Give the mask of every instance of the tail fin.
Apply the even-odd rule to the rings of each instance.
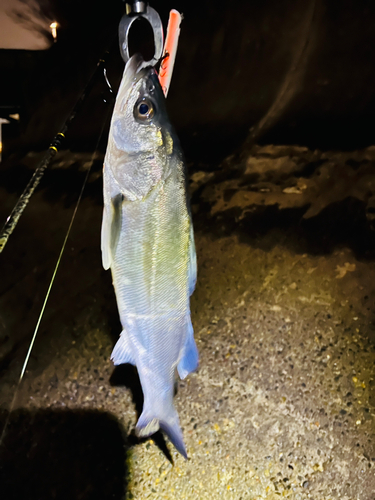
[[[183,438],[183,435],[180,427],[178,415],[172,403],[167,412],[163,411],[163,416],[159,417],[155,416],[155,411],[144,409],[136,425],[136,434],[140,437],[147,437],[153,434],[160,429],[164,432],[180,454],[186,459],[188,458]]]

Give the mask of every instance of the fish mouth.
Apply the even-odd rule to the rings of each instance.
[[[155,69],[150,65],[148,61],[144,61],[142,55],[138,53],[132,55],[126,64],[125,70],[124,77],[128,85],[133,85],[137,83],[141,79],[150,72],[152,73],[156,73]]]

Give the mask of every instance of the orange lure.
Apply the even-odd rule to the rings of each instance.
[[[177,10],[173,9],[170,13],[165,43],[163,52],[163,56],[159,72],[159,80],[165,96],[167,97],[173,71],[176,55],[180,30],[180,25],[182,20],[182,16]]]

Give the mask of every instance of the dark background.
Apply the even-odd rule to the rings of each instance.
[[[373,116],[375,109],[375,5],[373,1],[335,0],[282,0],[222,2],[209,0],[197,2],[179,0],[168,2],[156,0],[150,3],[160,14],[165,26],[170,8],[176,8],[184,14],[179,47],[168,103],[171,118],[182,141],[188,159],[215,163],[244,143],[264,142],[300,144],[315,148],[355,149],[373,144]],[[4,128],[5,154],[20,148],[42,149],[47,145],[62,124],[91,74],[100,55],[106,48],[111,47],[107,70],[112,86],[117,89],[123,66],[116,40],[117,27],[124,8],[121,0],[91,2],[87,0],[41,2],[41,13],[59,21],[58,41],[49,50],[41,52],[0,50],[0,65],[6,78],[0,78],[0,104],[2,115],[21,107],[21,122]],[[100,119],[95,112],[97,100],[92,99],[92,111],[84,127],[72,129],[68,139],[71,149],[88,150],[95,141]],[[102,90],[99,85],[94,92],[99,99]],[[150,32],[142,29],[142,36]]]

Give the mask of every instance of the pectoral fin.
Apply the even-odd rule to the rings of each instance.
[[[122,224],[122,208],[123,196],[121,193],[112,198],[112,216],[110,236],[110,249],[112,256],[114,256],[120,235]]]
[[[103,266],[106,271],[111,267],[111,262],[110,247],[109,243],[110,239],[111,217],[110,208],[104,206],[101,233],[101,240],[102,262]]]
[[[102,261],[104,269],[108,270],[111,266],[112,260],[115,253],[121,230],[122,222],[122,207],[123,195],[119,193],[111,199],[109,203],[105,205],[103,212],[101,239]]]

